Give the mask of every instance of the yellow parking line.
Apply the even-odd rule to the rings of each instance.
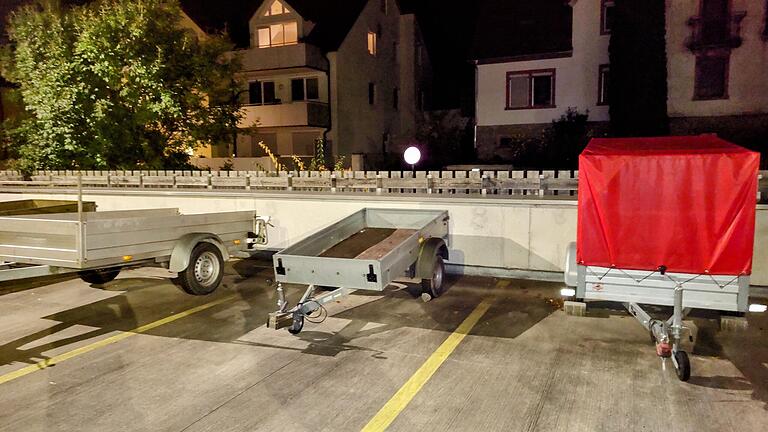
[[[227,301],[235,297],[234,294],[202,305],[201,305],[133,329],[95,342],[50,358],[9,373],[0,376],[0,384],[8,382],[54,365],[64,361],[123,340],[135,335],[147,332],[153,329],[218,305]]]
[[[424,363],[366,425],[361,432],[384,431],[406,407],[426,383],[478,322],[491,306],[493,298],[489,297],[483,300],[445,341],[436,349]],[[499,281],[495,287],[501,288],[507,285],[509,281]]]

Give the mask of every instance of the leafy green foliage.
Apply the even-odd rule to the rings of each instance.
[[[239,107],[231,96],[236,86],[231,77],[239,65],[224,54],[232,48],[222,37],[198,37],[190,30],[181,27],[179,0],[101,0],[82,7],[63,8],[53,1],[23,7],[11,14],[9,32],[11,47],[4,50],[5,54],[3,76],[18,84],[28,115],[11,134],[12,142],[17,146],[22,168],[37,169],[173,168],[187,163],[189,153],[198,146],[220,142],[231,137],[239,119]]]
[[[588,122],[588,113],[581,113],[575,108],[569,107],[566,112],[558,118],[538,136],[519,135],[511,137],[510,148],[514,150],[509,159],[516,169],[528,168],[533,169],[578,169],[578,156],[596,132]]]

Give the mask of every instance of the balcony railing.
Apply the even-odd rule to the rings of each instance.
[[[328,70],[328,63],[319,48],[314,45],[303,43],[274,47],[260,48],[255,47],[232,52],[240,57],[243,72],[279,69],[284,68],[290,68],[307,67],[322,70]]]
[[[692,30],[691,36],[687,42],[688,48],[692,51],[698,51],[707,49],[722,48],[734,49],[740,46],[742,42],[741,34],[741,23],[747,12],[734,12],[730,16],[711,18],[699,16],[694,16],[689,19],[688,24]]]
[[[247,105],[243,107],[244,115],[239,125],[242,128],[257,126],[258,127],[282,127],[297,126],[328,127],[329,123],[330,113],[329,107],[327,103],[312,101],[299,101],[290,103],[281,104]]]

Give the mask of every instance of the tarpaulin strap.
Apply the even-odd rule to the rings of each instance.
[[[653,271],[648,274],[640,279],[634,279],[636,278],[625,271],[621,269],[617,269],[621,272],[628,277],[632,279],[637,283],[641,283],[642,282],[657,272],[658,271]]]
[[[589,266],[587,266],[587,270],[594,276],[598,278],[597,279],[601,281],[604,277],[608,275],[612,269],[613,268],[608,268],[608,269],[603,275],[599,275],[594,272]]]
[[[712,280],[714,283],[718,285],[721,289],[726,287],[730,285],[734,282],[738,280],[739,276],[736,276],[728,282],[726,284],[722,285],[710,274],[707,275],[712,279]]]

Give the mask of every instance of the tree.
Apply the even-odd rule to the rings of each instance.
[[[193,32],[180,26],[180,8],[177,0],[100,0],[84,6],[62,7],[57,1],[42,1],[35,5],[21,7],[11,15],[9,22],[10,47],[6,48],[7,66],[3,76],[18,84],[29,116],[10,134],[20,156],[22,168],[41,169],[169,168],[185,164],[192,150],[200,145],[221,142],[232,136],[239,119],[239,105],[230,97],[237,84],[231,80],[238,64],[225,54],[233,47],[222,37],[197,38]]]
[[[634,0],[616,0],[614,8],[614,21],[612,26],[609,46],[610,68],[609,97],[611,125],[611,133],[616,136],[641,136],[664,135],[670,133],[667,114],[667,80],[665,34],[665,0],[638,1]]]

